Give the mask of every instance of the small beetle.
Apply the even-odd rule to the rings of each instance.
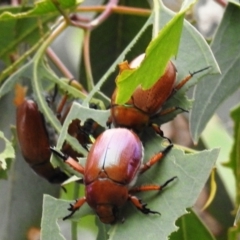
[[[33,100],[25,99],[17,108],[16,121],[16,126],[19,143],[23,156],[26,161],[35,172],[46,179],[51,183],[55,183],[59,184],[66,180],[68,176],[58,168],[55,168],[51,165],[50,160],[51,152],[49,147],[50,145],[49,137],[45,126],[45,122],[42,114],[39,112],[37,104]]]
[[[75,161],[72,161],[72,158],[65,155],[53,148],[51,150],[73,168],[84,175],[85,195],[83,198],[78,199],[74,205],[70,205],[70,214],[64,218],[64,220],[71,217],[86,201],[92,209],[93,208],[103,223],[111,224],[117,221],[118,217],[119,209],[121,207],[129,200],[141,211],[146,214],[151,213],[158,213],[149,209],[135,196],[132,193],[144,191],[157,190],[162,190],[169,183],[175,179],[176,177],[171,178],[162,185],[155,185],[151,184],[138,187],[133,187],[139,174],[143,173],[160,160],[170,151],[173,146],[172,144],[166,147],[163,151],[156,154],[147,162],[143,164],[143,152],[144,150],[141,141],[135,133],[127,129],[121,128],[117,128],[115,129],[109,129],[103,132],[96,140],[92,146],[87,157],[86,166],[84,167]]]
[[[54,168],[50,162],[51,153],[50,149],[50,145],[55,144],[55,138],[52,142],[49,137],[52,134],[48,134],[44,118],[42,114],[38,109],[37,104],[32,100],[26,98],[26,88],[25,88],[18,84],[16,87],[16,95],[14,101],[17,108],[16,117],[16,127],[18,138],[19,143],[21,150],[23,156],[26,161],[35,172],[46,179],[51,183],[59,184],[63,182],[68,179],[68,176],[58,168]],[[79,143],[85,147],[87,143],[90,143],[89,137],[87,132],[91,130],[93,124],[92,120],[88,120],[83,127],[80,126],[80,122],[77,118],[70,123],[68,130],[68,133],[77,139]],[[64,143],[62,151],[67,154],[71,154],[74,158],[83,156],[78,153],[79,152],[74,151],[68,143]],[[65,113],[64,118],[65,118],[69,109]]]
[[[173,63],[169,60],[164,74],[150,89],[144,90],[139,86],[134,92],[131,97],[124,105],[120,105],[116,104],[117,87],[112,95],[111,102],[111,115],[108,120],[107,124],[110,128],[111,122],[116,127],[125,127],[133,130],[138,133],[147,125],[153,127],[156,133],[165,138],[171,143],[170,139],[164,137],[163,133],[160,128],[157,124],[153,123],[153,119],[164,115],[179,109],[184,110],[179,107],[174,107],[169,109],[161,110],[166,101],[178,90],[191,79],[193,75],[205,70],[210,67],[208,67],[200,70],[193,73],[191,73],[176,85],[175,86],[176,78],[176,73],[177,71]],[[140,65],[141,61],[144,59],[145,55],[144,54],[137,57],[129,66],[126,61],[119,65],[120,72],[127,69],[131,69],[135,68]]]

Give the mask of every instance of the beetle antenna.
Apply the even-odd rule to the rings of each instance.
[[[143,204],[142,207],[142,209],[139,209],[145,214],[149,214],[149,213],[153,214],[157,214],[161,215],[161,213],[156,211],[153,211],[146,207],[147,205],[148,204]]]
[[[50,145],[50,150],[56,155],[60,158],[65,161],[68,159],[68,156],[57,150],[56,149],[55,147],[51,147]]]

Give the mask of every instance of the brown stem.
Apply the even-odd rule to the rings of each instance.
[[[92,73],[90,57],[90,39],[91,31],[89,30],[85,30],[84,36],[83,53],[84,62],[85,66],[87,82],[87,90],[90,92],[94,86],[93,78]]]
[[[151,10],[150,9],[138,8],[122,6],[113,6],[112,9],[112,13],[123,14],[130,15],[134,15],[147,17],[151,14]],[[75,10],[78,12],[103,12],[106,8],[106,6],[87,6],[85,7],[79,7]]]
[[[111,14],[114,7],[118,5],[119,0],[109,0],[108,4],[106,4],[104,9],[100,15],[89,23],[85,23],[77,21],[74,21],[74,19],[72,19],[72,25],[78,27],[88,30],[92,30],[93,29],[97,26],[99,25],[108,18]]]
[[[50,59],[54,64],[62,73],[66,78],[71,79],[75,79],[71,72],[68,69],[59,58],[51,48],[49,47],[46,51],[47,54]],[[81,85],[81,91],[85,94],[87,94],[87,92],[80,83],[77,83]]]

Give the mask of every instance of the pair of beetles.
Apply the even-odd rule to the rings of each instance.
[[[160,117],[177,109],[177,107],[169,109],[162,110],[163,106],[169,98],[197,73],[206,69],[202,69],[189,75],[176,85],[176,69],[173,63],[169,61],[164,74],[149,90],[143,90],[140,85],[134,92],[129,100],[123,105],[116,104],[117,87],[111,97],[110,115],[107,125],[117,127],[106,130],[96,138],[89,151],[85,167],[79,164],[75,159],[79,156],[66,142],[60,152],[53,147],[46,129],[44,118],[35,102],[26,98],[19,100],[17,106],[16,125],[18,138],[23,157],[26,161],[36,173],[53,183],[61,183],[68,178],[67,174],[58,168],[53,168],[50,162],[50,157],[52,152],[62,159],[65,163],[69,165],[84,176],[85,196],[77,200],[75,204],[69,206],[70,214],[64,218],[64,220],[72,216],[84,203],[88,203],[91,208],[95,211],[102,223],[111,224],[115,222],[119,219],[119,210],[128,200],[139,210],[145,214],[154,213],[159,213],[151,210],[134,195],[134,193],[144,191],[157,191],[161,190],[177,177],[173,177],[161,185],[157,185],[151,184],[138,187],[134,186],[139,175],[142,174],[159,161],[170,151],[173,145],[170,139],[166,138],[158,125],[153,122],[156,117]],[[158,135],[165,138],[169,141],[169,145],[162,151],[161,151],[144,163],[143,158],[144,148],[138,136],[142,129],[148,126],[152,127]],[[87,135],[91,131],[87,127],[85,122],[84,126],[80,126],[80,120],[75,119],[69,126],[68,133],[76,138],[80,144],[85,146],[91,142]],[[90,129],[92,129],[94,123],[90,122]],[[135,67],[130,64],[129,68]]]

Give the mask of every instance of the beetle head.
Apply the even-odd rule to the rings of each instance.
[[[110,204],[99,204],[96,209],[96,212],[98,216],[101,221],[102,222],[106,224],[112,224],[117,221],[118,215],[118,211],[119,213],[118,207],[115,206]]]

